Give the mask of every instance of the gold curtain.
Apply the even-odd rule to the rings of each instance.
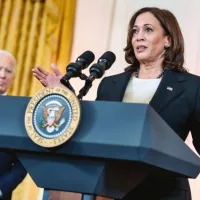
[[[42,88],[40,84],[32,75],[31,69],[38,65],[49,71],[50,70],[50,64],[53,62],[57,64],[64,74],[66,64],[69,62],[71,49],[76,2],[76,0],[0,0],[0,49],[5,49],[11,52],[16,58],[18,62],[15,80],[9,92],[10,95],[31,96],[37,91]]]
[[[10,52],[17,58],[17,67],[15,80],[9,91],[9,95],[31,96],[43,87],[40,84],[32,75],[31,69],[38,65],[42,66],[46,70],[51,71],[50,66],[52,62],[56,63],[63,73],[68,62],[69,62],[72,42],[74,20],[76,4],[76,0],[0,0],[0,49],[8,50]],[[12,200],[36,200],[39,192],[38,189],[28,174],[27,176],[14,192]]]

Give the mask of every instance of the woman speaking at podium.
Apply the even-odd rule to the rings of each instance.
[[[185,140],[190,130],[193,137],[193,144],[200,155],[200,78],[187,72],[183,66],[184,62],[184,40],[178,23],[175,17],[170,11],[153,7],[147,7],[139,10],[132,16],[129,25],[127,40],[127,44],[125,48],[125,59],[130,65],[123,73],[104,78],[98,87],[97,100],[110,101],[117,101],[137,103],[149,103],[154,109],[183,140]],[[187,179],[181,178],[173,178],[167,177],[163,178],[153,177],[149,177],[136,188],[127,195],[123,200],[191,200],[190,187]],[[49,73],[37,68],[33,70],[35,77],[39,79],[41,83],[44,83]],[[55,66],[54,70],[58,75],[58,70]],[[47,85],[51,85],[50,81]]]
[[[97,100],[130,102],[137,103],[149,103],[154,109],[181,138],[185,140],[190,130],[193,137],[193,144],[200,155],[200,78],[187,72],[183,66],[184,62],[184,40],[178,23],[175,17],[170,11],[157,8],[142,8],[133,15],[130,21],[128,31],[127,44],[125,48],[125,59],[131,65],[126,68],[124,73],[104,78],[100,84],[98,89]],[[181,178],[161,178],[151,177],[142,183],[134,190],[127,195],[123,200],[191,200],[190,187],[187,179]]]

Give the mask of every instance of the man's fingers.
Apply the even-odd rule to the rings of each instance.
[[[33,71],[33,75],[40,81],[41,80],[46,80],[46,78],[45,78],[34,72]]]
[[[33,72],[33,74],[39,81],[40,77],[36,72]]]
[[[33,72],[33,74],[37,80],[39,80],[41,84],[45,87],[47,87],[48,86],[47,81],[36,73]]]
[[[43,69],[39,66],[37,66],[38,71],[42,73],[43,73],[46,77],[49,73]]]
[[[49,86],[48,85],[46,81],[42,80],[40,80],[41,84],[45,87]]]
[[[33,70],[32,69],[33,73],[34,73],[43,78],[46,79],[46,78],[48,74],[47,74],[42,71],[40,70],[42,69],[36,68]]]
[[[62,76],[62,75],[57,66],[53,63],[51,65],[52,69],[56,76],[60,76],[58,77]]]

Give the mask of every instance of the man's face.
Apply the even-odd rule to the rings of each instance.
[[[14,78],[14,73],[15,67],[13,61],[11,57],[7,55],[0,54],[0,94],[4,94],[8,89],[10,86]]]

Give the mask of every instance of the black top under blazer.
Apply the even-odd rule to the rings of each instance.
[[[189,131],[191,131],[194,147],[200,155],[200,77],[191,74],[187,72],[178,72],[171,70],[166,70],[160,83],[150,103],[152,107],[184,141],[188,135]],[[129,200],[146,200],[150,199],[155,200],[191,200],[189,185],[187,179],[182,178],[158,177],[149,177],[148,179],[138,186],[135,190],[130,192],[128,196],[123,199]],[[133,72],[125,72],[123,73],[104,78],[99,85],[96,100],[109,101],[122,101],[129,81]],[[168,90],[167,87],[172,87],[172,91]]]

